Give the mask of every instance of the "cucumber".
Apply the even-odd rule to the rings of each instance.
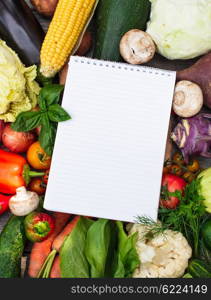
[[[211,278],[211,268],[208,264],[203,261],[198,259],[193,259],[189,264],[188,269],[188,273],[191,274],[193,278]]]
[[[96,43],[94,53],[94,57],[98,59],[114,61],[121,61],[121,58],[119,50],[119,44],[122,36],[128,31],[132,29],[140,29],[145,30],[147,21],[150,13],[150,8],[151,6],[149,0],[100,0],[97,8],[96,15],[96,26],[97,30],[96,35]]]
[[[25,244],[26,239],[25,236],[24,226],[23,224],[24,218],[20,217],[12,216],[7,223],[4,228],[0,235],[0,278],[15,278],[20,276],[21,268],[21,259]]]
[[[204,243],[209,250],[211,250],[211,220],[209,220],[205,222],[202,226],[202,227],[201,231]]]

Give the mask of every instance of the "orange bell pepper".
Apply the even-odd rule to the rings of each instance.
[[[0,193],[9,194],[15,194],[18,187],[25,186],[30,182],[30,178],[33,177],[42,176],[45,174],[42,172],[43,173],[39,172],[30,171],[29,165],[28,165],[26,160],[23,156],[9,152],[0,149]]]

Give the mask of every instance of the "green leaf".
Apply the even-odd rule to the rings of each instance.
[[[121,255],[119,254],[118,253],[117,261],[115,267],[115,271],[113,277],[116,278],[124,278],[125,276],[125,270],[124,265],[122,261]]]
[[[114,275],[114,277],[118,277],[119,272],[121,271],[122,273],[122,266],[123,264],[125,271],[124,277],[131,277],[131,276],[136,268],[140,265],[140,262],[138,254],[135,247],[137,240],[137,232],[133,234],[128,236],[125,232],[123,227],[123,223],[119,221],[116,222],[118,229],[118,256],[119,254],[118,261],[118,267],[119,265],[121,269],[119,270],[119,266]],[[120,260],[122,262],[121,266]]]
[[[38,103],[42,111],[43,110],[44,110],[53,104],[54,104],[58,103],[62,90],[63,92],[64,86],[57,84],[48,84],[42,88],[39,94],[39,96]]]
[[[90,272],[91,278],[100,278],[105,277],[106,261],[107,261],[109,246],[111,238],[112,233],[111,228],[111,221],[109,220],[104,219],[100,219],[94,223],[89,229],[87,234],[87,238],[86,242],[85,251],[86,258],[90,265]]]
[[[52,122],[57,122],[66,121],[72,118],[70,116],[59,104],[54,104],[50,106],[49,106],[48,110],[48,114],[49,118]]]
[[[80,217],[80,218],[76,226],[73,230],[71,234],[66,238],[60,251],[61,265],[60,263],[61,270],[61,274],[62,278],[90,278],[89,270],[89,266],[86,258],[84,252],[87,233],[88,230],[94,221],[84,217]]]
[[[11,126],[13,130],[21,132],[26,132],[32,130],[40,125],[41,121],[41,116],[42,114],[38,111],[30,111],[28,112],[24,112],[20,113],[16,119],[16,120]]]
[[[41,123],[42,123],[39,137],[39,141],[41,146],[49,156],[51,156],[53,152],[54,142],[55,144],[56,129],[56,125],[50,122],[47,113],[43,113],[42,116]]]

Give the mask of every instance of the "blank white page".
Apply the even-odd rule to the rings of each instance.
[[[70,61],[68,75],[62,103],[63,107],[73,118],[69,121],[59,123],[44,206],[48,210],[133,222],[138,215],[146,215],[156,220],[157,214],[166,141],[174,88],[175,80],[175,72],[117,63],[95,60],[87,58],[72,56]]]

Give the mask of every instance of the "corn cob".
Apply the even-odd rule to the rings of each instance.
[[[69,56],[74,53],[90,20],[92,16],[97,5],[98,0],[59,0],[54,16],[51,22],[47,33],[42,46],[40,59],[41,63],[40,72],[46,77],[52,77],[60,70],[67,60]]]

